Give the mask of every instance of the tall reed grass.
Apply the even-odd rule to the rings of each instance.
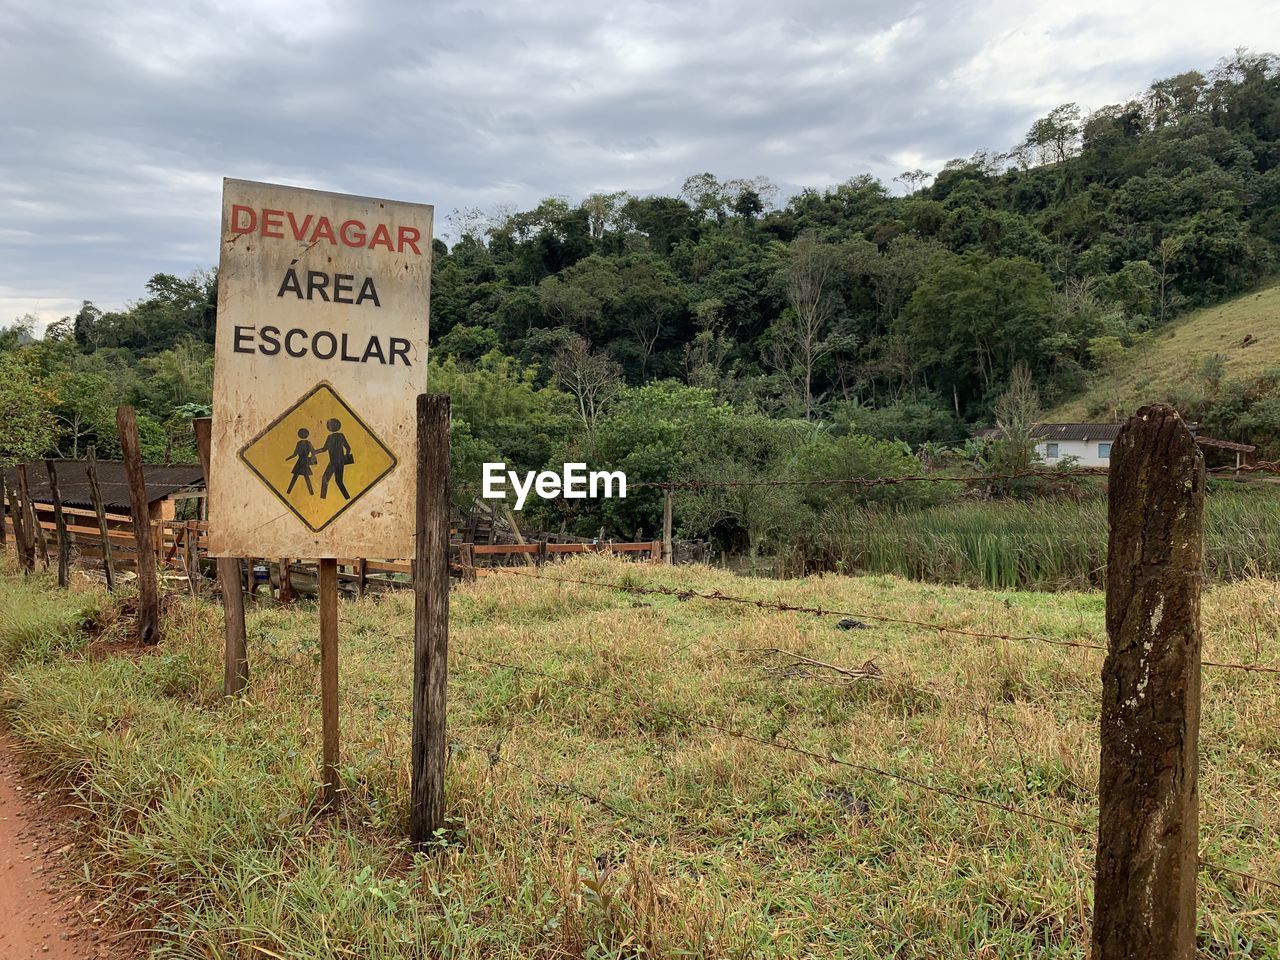
[[[891,573],[917,580],[991,588],[1050,590],[1100,588],[1106,579],[1107,505],[1101,498],[1084,500],[958,502],[916,510],[879,507],[832,511],[824,520],[817,546],[819,564],[844,572]],[[1260,487],[1244,490],[1216,487],[1206,497],[1206,576],[1223,583],[1249,576],[1280,577],[1280,491]]]

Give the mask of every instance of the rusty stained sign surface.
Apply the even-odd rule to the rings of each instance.
[[[402,558],[413,555],[412,520],[416,459],[415,398],[425,387],[428,335],[433,207],[229,179],[224,182],[215,357],[210,502],[210,552],[215,556],[362,557]]]

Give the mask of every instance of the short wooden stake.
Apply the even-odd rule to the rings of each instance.
[[[367,558],[357,558],[356,563],[357,587],[358,595],[362,597],[366,596],[368,584],[367,571]]]
[[[445,826],[446,711],[450,562],[450,398],[446,395],[419,395],[417,402],[417,445],[418,463],[416,496],[414,581],[415,603],[412,715],[410,840],[417,849],[425,849]]]
[[[236,558],[220,557],[214,562],[223,600],[224,616],[224,696],[237,696],[247,684],[249,676],[247,652],[243,587],[240,571],[240,561]],[[205,478],[207,503],[210,476],[211,418],[197,418],[192,421],[198,452]]]
[[[672,491],[670,487],[664,487],[663,517],[663,555],[665,562],[669,565],[674,565],[673,536],[673,514]]]
[[[332,807],[337,804],[340,788],[338,768],[340,749],[339,737],[338,680],[338,614],[337,607],[338,593],[337,560],[332,558],[319,559],[318,591],[319,595],[321,669],[322,746],[322,771],[323,799],[326,806]]]
[[[188,520],[185,526],[184,539],[184,554],[190,588],[193,595],[197,594],[200,575],[198,548],[198,532],[196,521]]]
[[[100,539],[102,560],[107,587],[112,592],[115,588],[115,577],[113,565],[112,548],[104,503],[101,495],[96,468],[96,447],[90,446],[87,452],[86,465],[86,473],[91,501],[96,515]]]
[[[57,567],[58,585],[63,588],[69,587],[70,549],[69,535],[63,508],[55,461],[46,458],[45,465],[50,483],[50,491],[53,507],[57,548]]]
[[[280,604],[288,604],[293,602],[296,597],[292,584],[291,575],[291,558],[279,558],[279,591],[278,596]]]
[[[158,579],[152,531],[134,407],[122,404],[117,410],[117,423],[124,467],[129,488],[132,522],[137,554],[137,573],[139,588],[137,635],[142,644],[158,644],[161,634]]]
[[[1159,404],[1142,408],[1124,426],[1112,447],[1109,477],[1109,528],[1106,611],[1109,644],[1102,679],[1100,803],[1092,945],[1092,960],[1192,960],[1196,951],[1196,883],[1198,867],[1198,740],[1201,669],[1200,595],[1202,578],[1205,475],[1203,457],[1184,422],[1173,408]]]

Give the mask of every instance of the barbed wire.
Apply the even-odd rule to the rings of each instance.
[[[457,656],[494,667],[549,680],[571,689],[601,695],[616,703],[647,710],[676,722],[713,731],[725,736],[839,767],[847,768],[909,785],[925,791],[977,804],[1064,828],[1081,836],[1089,831],[1082,825],[999,802],[964,791],[927,782],[912,776],[818,752],[786,740],[769,739],[712,721],[704,720],[661,708],[613,693],[598,686],[579,683],[549,672],[456,649]],[[501,744],[490,755],[491,767],[504,761],[529,774],[545,785],[557,790],[574,794],[599,805],[621,817],[634,819],[653,827],[652,821],[643,815],[622,810],[603,798],[571,781],[562,781],[549,778],[532,768],[504,758],[500,761],[493,759],[501,750]],[[1279,889],[1279,882],[1217,863],[1198,856],[1199,866]]]
[[[729,595],[717,590],[707,593],[694,590],[655,586],[642,587],[630,584],[555,576],[503,567],[489,568],[507,575],[528,577],[545,581],[614,589],[636,595],[655,595],[673,597],[681,600],[698,599],[727,602],[783,612],[805,613],[817,616],[838,617],[914,626],[932,631],[971,638],[1016,642],[1037,643],[1106,653],[1106,646],[1100,643],[1070,640],[1027,634],[986,632],[951,626],[922,620],[861,612],[842,611],[813,606]],[[1267,665],[1212,661],[1203,661],[1201,666],[1280,675],[1280,668]]]
[[[639,481],[628,484],[628,489],[695,490],[748,487],[803,486],[815,487],[836,486],[877,487],[913,483],[953,483],[977,485],[998,481],[1008,481],[1034,478],[1055,480],[1108,477],[1109,467],[1029,470],[1004,473],[971,475],[921,474],[890,477],[860,477],[808,479],[800,478],[784,478],[741,480],[687,480]],[[1205,471],[1208,476],[1223,476],[1242,474],[1267,473],[1280,474],[1280,461],[1259,461],[1253,464],[1210,468]]]
[[[890,477],[865,477],[802,479],[793,478],[725,481],[707,480],[640,481],[628,484],[628,489],[657,488],[667,490],[775,486],[858,486],[867,487],[888,486],[913,482],[978,484],[999,480],[1014,480],[1028,478],[1068,479],[1073,478],[1107,476],[1106,467],[1066,470],[1031,470],[1008,473],[965,476],[951,476],[939,474],[925,474]]]
[[[1200,868],[1219,871],[1262,884],[1280,889],[1280,882],[1275,881],[1252,874],[1205,859],[1202,855],[1198,859]]]
[[[687,725],[712,730],[726,736],[833,765],[853,769],[913,786],[923,790],[978,804],[1065,828],[1076,833],[1084,833],[1084,827],[1062,819],[1034,812],[951,788],[929,783],[911,776],[817,752],[790,741],[766,738],[711,721],[699,719],[631,699],[596,686],[579,683],[551,673],[522,665],[490,658],[466,651],[454,650],[458,656],[491,666],[553,681],[569,688],[600,695],[617,703],[650,711],[659,716]]]

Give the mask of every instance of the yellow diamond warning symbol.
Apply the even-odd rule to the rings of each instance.
[[[313,532],[323,530],[389,473],[398,464],[395,455],[328,383],[320,383],[274,420],[260,434],[241,449],[239,457],[292,513]]]

